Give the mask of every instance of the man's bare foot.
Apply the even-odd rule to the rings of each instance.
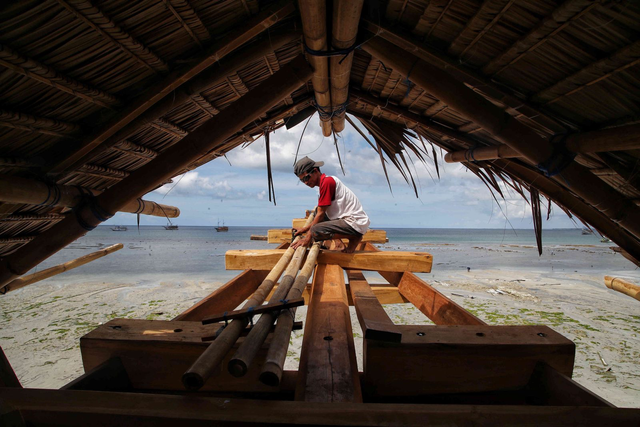
[[[360,235],[358,236],[354,236],[349,238],[348,241],[349,241],[348,246],[344,249],[341,251],[344,253],[354,253],[356,250],[358,245],[362,240],[362,236]]]

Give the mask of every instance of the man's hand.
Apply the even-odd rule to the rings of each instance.
[[[307,235],[291,244],[290,248],[296,249],[301,246],[304,247],[308,246],[312,239],[310,234],[307,234]]]
[[[294,236],[297,236],[305,233],[311,228],[307,226],[306,226],[299,229],[294,229],[295,233],[294,232]]]

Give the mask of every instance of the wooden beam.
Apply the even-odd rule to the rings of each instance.
[[[430,254],[423,252],[380,252],[376,253],[366,252],[359,252],[348,254],[336,251],[325,251],[320,252],[318,259],[318,264],[335,264],[347,269],[357,269],[375,271],[403,271],[430,272],[433,259]],[[227,270],[242,270],[246,269],[265,270],[272,268],[284,252],[284,250],[268,249],[266,250],[228,250],[225,255],[225,265]]]
[[[447,73],[408,53],[394,49],[394,45],[379,38],[374,38],[362,46],[364,50],[382,60],[391,67],[405,76],[412,72],[412,78],[416,83],[449,105],[466,118],[477,123],[497,139],[517,150],[529,161],[537,165],[546,163],[556,154],[551,143],[538,135],[535,131],[508,115],[504,111],[453,78]],[[569,187],[573,193],[597,207],[636,237],[640,237],[640,209],[627,199],[620,199],[616,192],[612,192],[610,186],[589,172],[590,171],[573,160],[562,171],[561,177],[557,175],[553,178]]]
[[[9,361],[1,347],[0,348],[0,388],[23,388],[15,373]]]
[[[62,387],[63,390],[82,390],[105,391],[126,391],[131,390],[132,386],[122,361],[118,357],[114,357],[95,367],[79,377]]]
[[[105,219],[102,215],[99,219],[94,213],[95,205],[108,215],[112,215],[128,203],[156,188],[158,184],[170,178],[234,134],[238,128],[242,128],[261,116],[292,92],[304,84],[310,78],[312,71],[302,56],[299,56],[257,87],[183,139],[181,144],[173,145],[152,161],[136,170],[126,179],[121,181],[96,197],[93,208],[87,207],[76,210],[75,215],[68,217],[34,239],[35,244],[31,248],[27,245],[0,260],[0,286],[10,281],[18,275],[23,274],[49,256],[81,236]]]
[[[71,185],[56,185],[33,179],[24,178],[17,176],[0,174],[0,201],[10,203],[48,206],[49,207],[68,207],[73,208],[79,206],[88,195],[96,196],[102,193],[98,191]],[[180,215],[180,210],[176,207],[160,204],[152,201],[137,199],[124,205],[119,211],[124,212],[162,217],[175,218]]]
[[[567,131],[567,127],[554,119],[552,114],[545,113],[535,106],[523,100],[523,95],[509,90],[504,86],[500,86],[471,69],[461,65],[457,59],[444,55],[408,34],[397,28],[392,28],[387,25],[369,20],[363,19],[360,26],[374,34],[379,38],[383,38],[404,50],[432,64],[473,88],[477,89],[487,96],[517,111],[546,128],[552,133],[563,133]],[[412,71],[411,76],[415,75]]]
[[[74,1],[72,5],[64,0],[57,0],[57,2],[99,34],[112,45],[146,68],[155,73],[168,71],[169,67],[162,59],[145,46],[119,27],[111,18],[107,16],[98,8],[88,1]]]
[[[202,337],[213,336],[220,325],[204,325],[191,321],[172,321],[120,319],[114,319],[83,336],[80,340],[83,365],[86,372],[90,371],[110,359],[116,357],[120,358],[129,377],[133,389],[142,390],[185,390],[180,377],[211,343],[202,341]],[[268,345],[265,345],[256,358],[256,368],[252,367],[244,378],[238,379],[227,373],[225,369],[218,369],[215,378],[205,384],[202,390],[217,391],[265,392],[270,393],[278,392],[278,388],[265,386],[257,380]],[[245,338],[240,337],[237,345],[241,344]]]
[[[358,371],[344,279],[344,271],[339,266],[319,264],[316,268],[310,305],[308,309],[300,358],[299,372],[295,399],[299,401],[332,403],[341,402],[363,402]]]
[[[246,270],[238,275],[193,306],[174,318],[173,321],[193,321],[200,322],[205,318],[216,313],[232,310],[239,306],[243,302],[255,291],[268,274],[267,271]]]
[[[67,76],[52,68],[35,60],[24,56],[4,44],[0,48],[0,65],[34,80],[59,90],[88,102],[110,109],[120,104],[120,101],[113,95]]]
[[[212,315],[203,319],[201,323],[205,325],[208,324],[221,322],[226,320],[243,319],[249,318],[253,316],[265,313],[270,313],[304,305],[304,298],[298,298],[284,302],[271,302],[255,307],[245,308]]]
[[[380,304],[400,304],[407,303],[410,301],[401,294],[396,286],[389,286],[385,284],[370,284],[370,288]],[[307,306],[310,300],[311,288],[309,284],[303,291],[302,296],[305,300]],[[348,301],[350,306],[354,306],[354,304],[351,293],[348,293]],[[277,285],[274,289],[277,289]]]
[[[60,390],[26,389],[22,390],[0,389],[0,399],[7,405],[19,411],[28,425],[37,427],[54,424],[74,427],[92,425],[149,426],[153,425],[165,427],[188,424],[195,427],[210,425],[227,426],[272,424],[277,425],[320,425],[330,423],[337,426],[357,425],[364,426],[396,425],[400,424],[410,426],[467,425],[486,427],[501,425],[561,426],[576,425],[587,427],[601,427],[614,423],[618,427],[636,426],[640,420],[640,409],[629,408],[498,405],[432,405],[391,403],[387,404],[363,403],[305,403],[282,400],[264,400],[205,396]]]
[[[269,229],[267,239],[269,243],[276,243],[291,242],[292,233],[292,229]],[[363,241],[367,242],[376,243],[384,243],[388,242],[388,238],[386,236],[386,231],[382,230],[370,230],[365,233],[363,237]]]
[[[78,258],[37,272],[29,275],[18,278],[1,287],[0,285],[0,293],[4,294],[10,291],[13,291],[48,278],[76,268],[124,248],[122,243],[118,243],[97,251],[93,252]]]
[[[174,101],[172,93],[179,87],[244,44],[272,26],[284,18],[295,9],[294,5],[287,1],[281,1],[250,19],[240,26],[236,27],[233,31],[206,50],[202,55],[194,59],[194,65],[170,74],[152,86],[145,92],[146,96],[140,98],[128,106],[109,122],[105,127],[98,130],[85,140],[75,146],[73,151],[67,153],[55,164],[46,171],[52,174],[57,174],[69,169],[74,169],[80,165],[88,162],[90,158],[99,152],[93,152],[105,141],[134,120],[165,97]],[[113,141],[112,145],[124,137]],[[176,104],[171,104],[174,108]]]
[[[534,369],[527,387],[531,394],[530,399],[532,404],[536,405],[559,406],[572,406],[611,407],[615,406],[587,389],[573,380],[567,375],[559,372],[544,362],[538,362]]]
[[[394,343],[365,339],[363,390],[366,396],[409,396],[448,393],[473,393],[524,388],[527,384],[537,363],[542,360],[564,375],[570,376],[573,369],[575,350],[574,343],[546,326],[460,326],[396,325],[402,336],[402,343]]]
[[[349,281],[349,289],[362,331],[365,339],[373,339],[392,342],[400,342],[402,337],[401,333],[395,326],[387,314],[361,272],[352,270],[347,270],[347,274]]]

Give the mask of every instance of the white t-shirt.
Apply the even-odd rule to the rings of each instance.
[[[329,220],[342,219],[353,228],[361,234],[365,234],[369,227],[370,221],[356,195],[335,176],[327,176],[323,174],[321,178],[320,187],[320,191],[319,206],[326,206],[330,199],[326,214]],[[335,183],[335,193],[331,194],[333,189],[331,184],[331,178]]]

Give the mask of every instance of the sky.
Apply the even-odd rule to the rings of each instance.
[[[371,220],[371,228],[466,228],[533,229],[530,206],[512,189],[503,190],[504,200],[497,195],[498,203],[483,182],[461,164],[448,164],[443,161],[444,153],[437,149],[440,171],[439,180],[432,161],[428,158],[426,165],[414,158],[412,171],[418,187],[418,197],[392,164],[387,163],[392,192],[390,191],[378,154],[349,123],[337,140],[345,174],[341,170],[333,138],[323,138],[317,115],[313,115],[303,136],[297,159],[306,155],[316,161],[324,161],[323,173],[336,176],[357,195]],[[289,130],[283,127],[270,135],[271,158],[276,204],[269,200],[267,176],[265,140],[261,137],[245,147],[239,147],[199,168],[174,178],[173,182],[147,194],[143,198],[179,208],[182,214],[171,223],[186,226],[213,226],[224,223],[229,226],[275,226],[290,227],[291,219],[303,217],[306,209],[313,209],[317,203],[318,188],[312,189],[301,183],[292,172],[297,147],[306,121]],[[550,221],[543,218],[543,229],[578,227],[561,209],[553,205]],[[135,214],[119,212],[107,224],[134,225],[137,220]],[[140,225],[166,225],[167,219],[141,215]],[[354,122],[366,133],[366,129],[354,118]]]

